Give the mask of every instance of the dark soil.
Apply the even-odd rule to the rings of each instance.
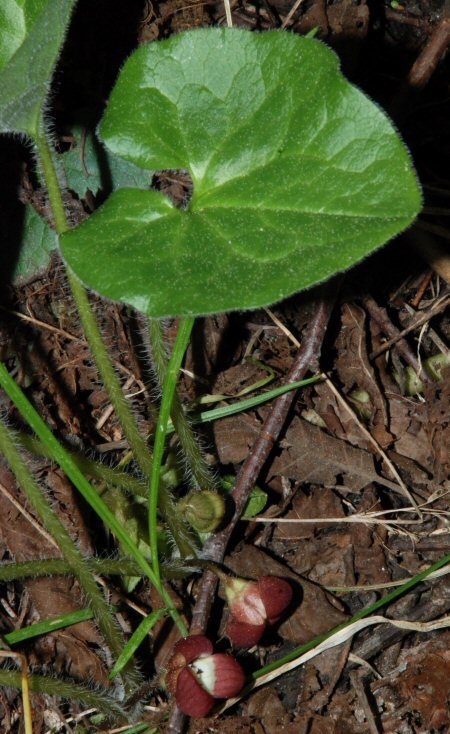
[[[296,397],[276,446],[260,471],[258,483],[270,497],[263,514],[274,523],[240,522],[229,544],[226,565],[244,577],[272,574],[292,579],[297,601],[259,648],[242,657],[247,670],[255,669],[335,626],[383,594],[383,584],[408,578],[449,552],[450,371],[443,369],[439,382],[426,378],[420,395],[408,392],[409,372],[436,354],[449,354],[450,324],[445,308],[449,295],[450,269],[448,216],[450,191],[449,80],[446,46],[450,38],[448,4],[442,0],[396,3],[355,0],[305,0],[292,15],[287,28],[300,34],[319,27],[318,36],[337,50],[346,76],[390,112],[409,147],[423,188],[426,208],[417,225],[331,286],[335,302],[319,365],[331,379],[305,389]],[[257,690],[218,718],[191,722],[190,731],[313,734],[425,734],[450,732],[450,632],[446,629],[424,634],[379,624]],[[21,288],[5,290],[0,325],[2,357],[55,433],[70,446],[116,466],[128,448],[110,407],[79,325],[60,263],[55,259],[47,274]],[[61,149],[86,111],[97,120],[122,62],[137,44],[151,42],[189,28],[225,22],[222,3],[182,0],[115,2],[80,0],[57,73],[53,100],[56,132]],[[264,310],[198,320],[181,387],[183,399],[190,404],[206,394],[239,395],[273,370],[277,385],[289,371],[322,290],[316,289],[272,308],[276,321]],[[112,357],[124,379],[144,433],[153,430],[156,405],[153,376],[147,372],[140,316],[96,300],[95,309]],[[94,684],[108,685],[109,659],[95,625],[85,622],[19,646],[31,666]],[[0,585],[0,630],[4,633],[84,606],[78,589],[71,578],[54,577]],[[9,469],[0,462],[0,553],[3,561],[58,557],[58,551],[33,519]],[[46,460],[34,458],[33,465],[59,513],[86,555],[114,553],[114,541],[81,501],[64,475]],[[218,421],[202,433],[208,456],[220,474],[237,474],[253,447],[269,408],[262,408]],[[450,582],[445,575],[422,584],[383,611],[389,618],[426,622],[450,614]],[[77,704],[36,696],[32,698],[35,734],[52,731],[94,732],[101,729]],[[115,578],[104,578],[107,596],[121,607],[119,621],[128,635],[140,619],[137,609],[147,613],[159,602],[143,581],[128,593]],[[234,24],[252,29],[279,28],[292,8],[290,0],[232,3]],[[140,649],[142,671],[149,679],[159,673],[176,637],[165,625]],[[164,732],[172,705],[160,688],[148,692],[140,720]],[[16,691],[0,692],[0,731],[21,732],[21,701]],[[172,592],[190,610],[199,584],[178,581]],[[161,177],[155,184],[181,199],[186,193],[185,182]],[[216,639],[222,622],[223,601],[217,597],[208,626]],[[2,394],[1,407],[12,424],[21,428],[20,417]],[[422,519],[404,509],[411,506],[398,477],[423,509]],[[390,510],[375,521],[347,522],[348,517]],[[4,156],[25,156],[19,146],[7,144]],[[398,334],[424,314],[428,314],[399,341]],[[93,202],[77,201],[76,208],[86,214]],[[20,215],[9,193],[8,211]],[[177,324],[167,323],[167,334],[171,340]],[[299,521],[278,524],[279,518]]]

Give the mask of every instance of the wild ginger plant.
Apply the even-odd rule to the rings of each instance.
[[[211,28],[191,31],[138,48],[124,64],[97,132],[108,156],[117,168],[117,186],[109,198],[86,221],[71,229],[64,203],[60,173],[61,161],[52,146],[50,83],[75,0],[10,0],[0,20],[0,133],[19,135],[32,149],[49,198],[61,254],[86,337],[137,466],[149,481],[147,550],[130,535],[118,517],[119,505],[105,502],[86,479],[97,471],[61,446],[11,378],[5,366],[0,364],[0,383],[41,441],[40,450],[49,452],[108,527],[139,570],[155,586],[183,636],[188,634],[185,622],[175,608],[161,577],[159,522],[167,523],[182,555],[195,555],[195,544],[161,474],[167,430],[171,418],[196,487],[211,491],[215,485],[175,391],[177,379],[196,316],[254,308],[274,303],[354,265],[411,224],[421,207],[421,196],[409,155],[387,115],[342,76],[336,55],[321,42],[283,32],[252,33],[242,30]],[[152,454],[123,395],[89,303],[88,290],[135,308],[148,317],[153,360],[163,390]],[[126,696],[134,697],[138,684],[132,674],[132,654],[157,618],[146,621],[125,647],[98,588],[83,581],[91,565],[76,554],[73,541],[60,529],[19,453],[10,449],[14,442],[9,427],[1,427],[1,449],[42,522],[52,529],[68,567],[78,578],[116,662],[114,673],[122,672]],[[192,183],[191,197],[179,208],[160,191],[143,188],[138,175],[177,169],[187,173]],[[168,316],[181,318],[170,360],[165,354],[160,320]],[[31,686],[58,695],[53,681],[30,679]],[[85,692],[74,684],[69,695],[88,703]],[[15,685],[14,675],[3,671],[0,683]],[[118,719],[122,710],[116,703],[111,710]],[[103,694],[103,710],[108,708],[108,693]]]

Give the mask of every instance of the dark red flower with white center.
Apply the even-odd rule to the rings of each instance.
[[[230,655],[219,653],[213,654],[213,646],[209,639],[202,635],[193,635],[177,642],[168,665],[166,680],[167,687],[171,693],[175,695],[178,706],[182,712],[191,717],[202,717],[207,715],[213,707],[216,698],[227,698],[235,695],[242,689],[245,679],[244,673],[238,662]]]
[[[226,627],[226,634],[234,645],[238,647],[251,647],[259,641],[267,625],[276,623],[292,601],[292,586],[286,581],[278,577],[264,576],[255,581],[251,581],[240,578],[231,578],[226,582],[225,591],[230,611]]]

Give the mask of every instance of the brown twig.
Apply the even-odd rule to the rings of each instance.
[[[379,306],[370,295],[363,297],[362,302],[372,318],[377,324],[384,334],[392,340],[395,340],[395,347],[405,360],[421,378],[425,382],[430,383],[431,380],[422,369],[417,358],[410,348],[407,342],[401,336],[401,332],[390,320],[385,309]]]
[[[425,31],[425,32],[429,32],[429,23],[428,19],[417,18],[410,15],[405,14],[404,12],[399,12],[390,8],[386,7],[384,10],[384,15],[386,20],[397,23],[411,26],[419,28]]]
[[[357,671],[355,670],[350,672],[350,679],[358,699],[360,706],[364,713],[369,734],[381,734],[377,724],[364,686],[363,679],[366,671]]]
[[[276,400],[265,420],[259,435],[240,471],[232,495],[235,506],[234,515],[227,527],[219,533],[213,534],[204,546],[204,557],[217,562],[222,562],[231,535],[239,519],[252,488],[279,435],[295,397],[295,390],[283,395]],[[322,343],[330,315],[332,303],[329,299],[325,298],[318,303],[315,315],[309,327],[302,346],[299,350],[294,363],[286,380],[286,384],[300,380],[309,371],[317,369]],[[192,618],[191,631],[197,633],[205,631],[217,577],[209,571],[203,577]]]
[[[450,23],[449,10],[447,7],[443,16],[437,24],[426,44],[411,68],[407,78],[407,82],[408,86],[416,89],[422,89],[428,82],[445,53],[450,41]]]
[[[224,530],[211,536],[206,542],[203,549],[203,556],[217,563],[223,562],[228,543],[242,512],[250,492],[279,435],[297,391],[292,391],[279,397],[272,406],[265,420],[261,431],[240,471],[232,495],[235,506],[235,512],[230,522]],[[286,380],[286,384],[302,379],[307,372],[317,370],[323,341],[334,302],[336,290],[336,281],[334,281],[334,292],[332,296],[329,288],[318,302],[315,311],[293,365]],[[207,627],[217,582],[216,574],[206,570],[200,583],[195,606],[193,611],[190,632],[194,634],[204,633]],[[168,727],[169,734],[179,734],[182,730],[185,720],[175,705]]]
[[[396,95],[390,106],[390,113],[398,123],[410,113],[412,104],[415,98],[428,83],[445,55],[450,41],[450,0],[446,0],[443,6],[440,20],[435,26],[428,40],[421,51]],[[448,254],[442,246],[430,237],[423,236],[415,227],[406,234],[416,250],[431,267],[436,272],[450,284],[450,268]],[[438,225],[434,225],[419,220],[418,227],[448,238],[448,231]]]
[[[385,342],[377,349],[368,356],[372,360],[376,358],[389,349],[411,331],[426,323],[437,314],[445,310],[450,303],[450,297],[444,297],[430,308],[418,315],[418,317],[411,320],[410,324],[396,335]]]
[[[397,121],[409,114],[412,102],[416,94],[426,86],[446,52],[450,39],[450,20],[448,3],[446,3],[441,19],[437,23],[422,50],[416,59],[390,106],[390,113]]]
[[[416,310],[418,310],[420,304],[433,278],[433,269],[427,270],[420,283],[414,296],[410,301],[410,305]]]

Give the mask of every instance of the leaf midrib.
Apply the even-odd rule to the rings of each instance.
[[[220,190],[221,188],[239,180],[244,180],[251,177],[254,173],[270,166],[274,159],[272,158],[239,174],[229,178],[202,192],[198,196],[196,204],[203,199],[206,199]],[[367,170],[371,165],[360,171],[354,172],[338,166],[330,164],[330,160],[319,158],[311,154],[302,152],[303,159],[308,162],[317,163],[322,165],[327,164],[327,170],[333,170],[342,173],[349,173],[354,176],[355,174],[364,176]],[[278,157],[279,161],[293,158],[291,151],[284,151]],[[192,199],[195,203],[196,197],[195,191],[196,187],[201,188],[203,178],[195,183]],[[384,162],[389,163],[391,159],[381,159],[376,161],[377,164]],[[191,173],[189,163],[185,167]]]
[[[305,214],[320,217],[338,217],[348,219],[370,219],[374,220],[378,219],[380,222],[397,221],[408,218],[405,214],[392,216],[382,216],[378,214],[368,214],[356,212],[345,213],[296,208],[290,207],[263,205],[258,207],[250,204],[229,205],[216,203],[210,207],[206,206],[201,208],[193,208],[190,210],[192,214],[204,215],[216,209],[220,210],[229,209],[234,211],[247,210],[252,210],[256,212],[287,213],[287,212],[299,215]]]

